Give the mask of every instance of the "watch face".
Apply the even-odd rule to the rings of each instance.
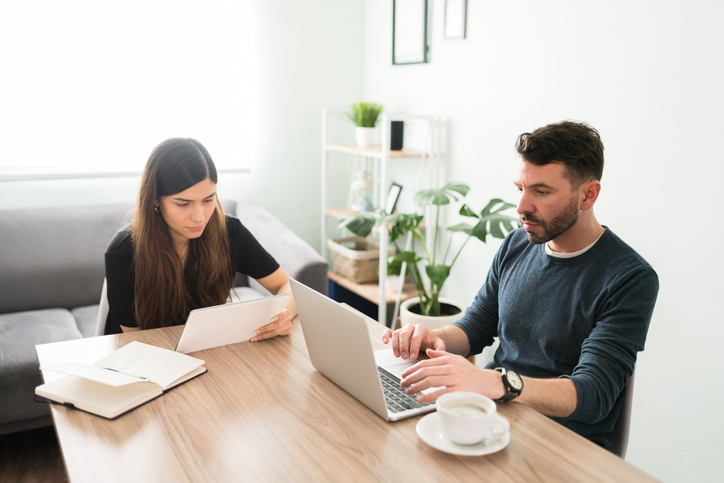
[[[518,391],[522,390],[523,386],[523,383],[520,377],[516,372],[508,370],[506,373],[507,379],[512,388]]]

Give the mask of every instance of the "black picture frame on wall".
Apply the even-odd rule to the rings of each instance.
[[[403,65],[428,63],[429,51],[428,39],[429,19],[428,0],[393,0],[392,62],[393,65]]]
[[[403,186],[393,182],[389,188],[387,196],[385,205],[385,209],[388,214],[391,214],[395,211]]]

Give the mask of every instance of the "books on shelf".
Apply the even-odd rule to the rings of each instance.
[[[161,395],[168,390],[205,372],[204,361],[178,352],[134,341],[113,352],[91,366],[80,363],[69,362],[43,366],[41,370],[65,374],[66,376],[37,387],[35,394],[51,401],[101,416],[109,419],[113,419]]]

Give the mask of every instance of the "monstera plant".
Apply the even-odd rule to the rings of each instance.
[[[440,213],[442,207],[462,200],[470,190],[469,185],[451,182],[440,188],[424,190],[417,193],[414,199],[415,203],[422,208],[432,204],[434,220],[427,223],[428,229],[432,229],[431,243],[428,248],[421,226],[424,216],[420,214],[389,214],[382,210],[345,217],[340,223],[340,227],[348,229],[357,236],[367,237],[375,226],[387,226],[390,242],[394,244],[398,253],[389,259],[390,266],[397,266],[406,263],[418,294],[419,304],[417,310],[421,315],[437,317],[441,315],[440,292],[461,252],[471,238],[475,238],[485,243],[488,235],[502,240],[507,233],[520,226],[517,218],[502,213],[516,206],[497,198],[491,199],[481,211],[477,212],[464,203],[459,210],[460,215],[471,219],[472,223],[461,223],[448,227],[445,231],[449,233],[446,242],[440,239],[444,237],[440,224]],[[412,233],[414,241],[409,251],[402,250],[398,244],[399,239],[408,233]],[[467,235],[465,240],[455,254],[451,257],[452,237],[457,234]],[[429,281],[427,288],[420,271],[421,262]],[[420,252],[415,248],[418,243],[421,248]]]

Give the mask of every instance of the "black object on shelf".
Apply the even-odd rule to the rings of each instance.
[[[328,280],[328,292],[331,299],[341,303],[345,303],[358,310],[374,320],[378,318],[378,305],[373,303],[336,283],[332,280]],[[394,309],[394,303],[388,303],[387,308],[387,319],[386,326],[390,328]]]
[[[403,141],[404,121],[391,121],[391,141],[390,150],[397,151],[402,150],[403,145]]]

